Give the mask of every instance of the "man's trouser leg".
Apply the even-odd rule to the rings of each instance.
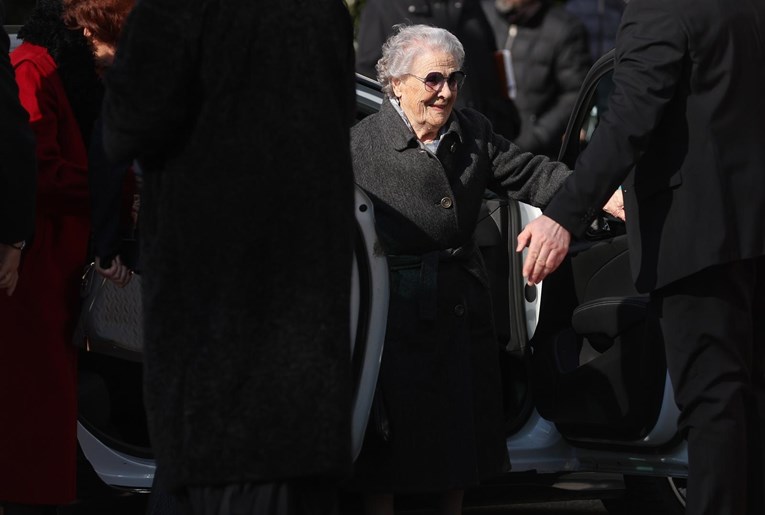
[[[763,420],[765,416],[765,340],[765,258],[759,258],[711,267],[654,292],[652,299],[659,313],[667,354],[667,362],[677,402],[682,412],[679,422],[680,431],[688,439],[689,465],[687,515],[751,515],[764,513],[762,500],[765,490],[763,482]]]

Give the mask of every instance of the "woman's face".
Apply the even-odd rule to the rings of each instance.
[[[107,68],[113,64],[116,49],[114,46],[104,43],[94,36],[88,28],[83,28],[83,34],[90,43],[93,50],[94,58],[98,67],[103,68]]]
[[[428,141],[435,138],[440,128],[446,123],[450,116],[457,97],[457,89],[452,90],[445,80],[436,88],[429,87],[420,80],[435,72],[447,77],[458,69],[457,64],[453,56],[445,52],[429,51],[415,57],[408,74],[392,79],[392,88],[395,95],[399,98],[401,107],[413,128],[418,138],[422,141]]]

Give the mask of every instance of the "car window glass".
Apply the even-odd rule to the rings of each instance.
[[[608,107],[608,101],[614,87],[612,78],[613,70],[607,72],[604,76],[600,78],[587,108],[587,113],[583,119],[579,132],[580,151],[586,148]]]

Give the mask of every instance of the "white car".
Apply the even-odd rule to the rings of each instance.
[[[665,365],[663,345],[657,321],[647,309],[647,297],[637,293],[632,285],[623,223],[605,217],[597,221],[586,238],[573,242],[566,262],[540,286],[526,286],[521,275],[522,257],[514,252],[515,238],[525,223],[539,215],[538,209],[506,199],[488,198],[476,236],[490,272],[499,340],[498,357],[503,367],[507,445],[513,469],[506,478],[492,484],[495,497],[505,479],[509,484],[517,477],[579,492],[577,496],[602,496],[610,513],[684,513],[688,461],[685,442],[678,436],[676,424],[678,413]],[[102,354],[95,348],[81,356],[79,440],[82,451],[101,480],[121,489],[148,490],[153,482],[154,467],[142,405],[140,355],[128,359]],[[388,289],[386,261],[373,253],[375,236],[372,205],[360,190],[356,201],[359,231],[352,311],[354,315],[354,365],[358,379],[354,417],[354,448],[359,448],[369,410],[384,338]],[[560,156],[569,166],[597,128],[598,114],[605,104],[613,61],[612,52],[598,61],[590,71],[571,119]],[[377,83],[358,75],[356,91],[359,119],[379,109],[382,96]],[[467,495],[466,503],[479,496],[479,492]]]

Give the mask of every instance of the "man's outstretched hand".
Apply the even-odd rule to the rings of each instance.
[[[518,243],[516,251],[521,252],[525,247],[529,248],[523,267],[523,275],[529,284],[538,284],[548,275],[557,269],[567,254],[571,238],[570,233],[558,223],[547,216],[543,215],[528,224],[519,235],[517,239]]]

